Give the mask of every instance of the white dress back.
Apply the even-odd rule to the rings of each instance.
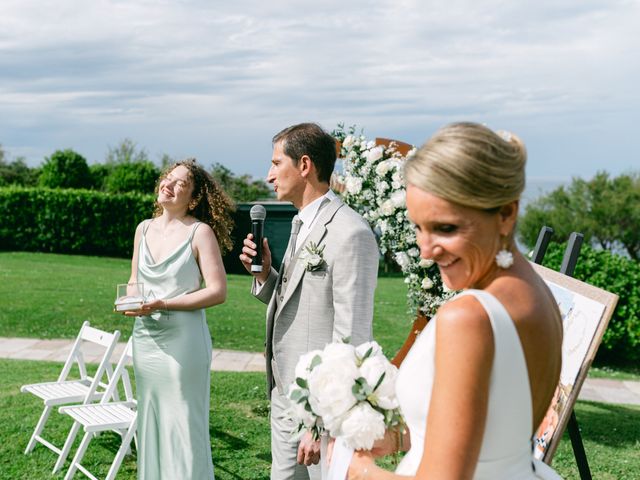
[[[495,343],[495,353],[490,379],[487,419],[478,462],[473,479],[478,480],[490,479],[495,480],[560,479],[553,469],[532,457],[532,404],[527,366],[518,334],[511,318],[501,303],[489,292],[478,290],[468,290],[458,295],[472,295],[483,305],[490,319]],[[427,419],[435,371],[435,345],[437,317],[433,317],[419,336],[400,367],[396,385],[397,396],[411,436],[411,448],[396,469],[397,474],[415,476],[423,454]]]

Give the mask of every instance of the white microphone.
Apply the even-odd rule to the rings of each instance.
[[[261,205],[257,204],[250,209],[251,227],[251,232],[253,236],[253,240],[256,245],[256,254],[253,258],[251,264],[251,272],[255,272],[257,273],[262,272],[262,247],[263,239],[264,221],[266,217],[266,209]]]

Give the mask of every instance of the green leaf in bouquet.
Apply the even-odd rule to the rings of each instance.
[[[383,372],[376,384],[374,388],[373,387],[373,391],[376,391],[379,386],[380,386],[384,379],[386,375],[386,372]]]
[[[373,347],[372,345],[366,352],[362,358],[362,362],[363,362],[368,358],[370,357],[373,351]]]
[[[308,389],[308,384],[306,380],[302,378],[298,377],[295,379],[297,385],[304,389]]]
[[[310,371],[314,369],[317,366],[322,363],[322,359],[320,355],[315,355],[312,360],[310,365],[309,368]]]

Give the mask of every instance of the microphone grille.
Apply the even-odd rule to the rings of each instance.
[[[266,209],[261,205],[258,204],[253,206],[250,210],[250,216],[251,220],[265,220],[266,216]]]

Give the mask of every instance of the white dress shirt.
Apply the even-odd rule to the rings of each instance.
[[[298,234],[294,252],[302,245],[315,225],[321,207],[325,198],[329,201],[325,203],[327,204],[335,199],[337,196],[330,188],[326,193],[309,204],[299,211],[298,216],[302,222],[299,233]]]

